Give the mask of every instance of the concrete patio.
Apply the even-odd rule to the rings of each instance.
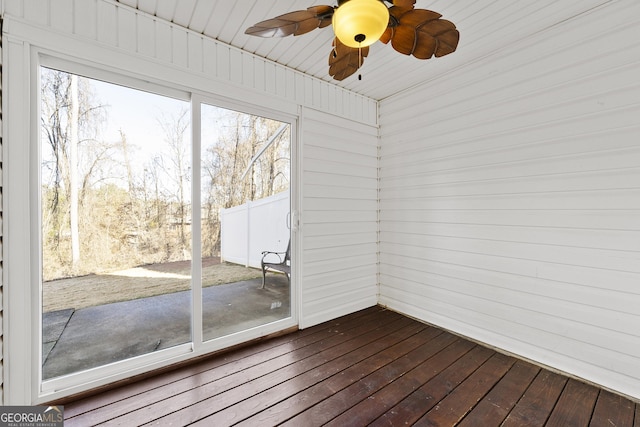
[[[43,378],[48,379],[100,366],[191,341],[190,292],[184,291],[79,309],[67,309],[44,313],[43,318]],[[284,275],[268,274],[266,289],[261,289],[261,278],[203,288],[203,329],[205,341],[288,317],[290,313],[290,295],[288,281]]]

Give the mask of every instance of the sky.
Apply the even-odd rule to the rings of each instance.
[[[163,142],[166,138],[158,122],[162,117],[172,117],[179,114],[181,110],[189,108],[189,102],[137,90],[113,84],[92,80],[92,85],[100,102],[108,106],[108,120],[103,139],[110,142],[120,140],[119,129],[124,132],[129,143],[136,146],[141,157],[148,158],[164,148],[157,143]]]
[[[124,133],[127,140],[129,161],[136,182],[140,184],[146,168],[153,163],[153,159],[162,157],[164,167],[158,168],[165,177],[159,176],[167,188],[171,188],[169,167],[172,158],[167,141],[167,137],[161,123],[171,123],[185,111],[189,114],[190,102],[93,79],[88,80],[94,96],[93,103],[105,106],[106,118],[103,122],[101,132],[97,137],[99,142],[119,146],[121,139],[120,130]],[[202,151],[205,152],[207,146],[216,144],[226,127],[231,125],[230,119],[235,122],[235,112],[223,108],[210,105],[202,105]],[[120,166],[114,166],[109,175],[117,178],[105,180],[101,178],[101,182],[111,182],[126,188],[127,184],[126,171]],[[122,151],[116,148],[111,151],[113,165],[124,165]],[[190,158],[190,128],[183,135],[184,145],[189,151],[188,158]],[[191,118],[187,114],[186,121]]]

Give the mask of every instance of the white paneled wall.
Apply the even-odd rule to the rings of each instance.
[[[380,239],[380,303],[514,353],[622,392],[640,399],[640,23],[640,2],[613,1],[563,22],[472,65],[459,69],[419,90],[381,102]]]
[[[377,128],[365,125],[355,126],[353,122],[306,108],[302,117],[303,162],[302,169],[302,185],[304,192],[302,203],[302,262],[304,266],[300,282],[301,302],[301,326],[306,327],[376,304],[377,300],[376,254],[377,248]]]

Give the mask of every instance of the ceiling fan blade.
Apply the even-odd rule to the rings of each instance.
[[[441,19],[441,15],[435,12],[423,9],[403,10],[393,7],[388,10],[397,24],[389,26],[380,40],[384,43],[391,42],[394,49],[402,54],[411,55],[419,59],[427,59],[433,56],[440,57],[456,51],[459,40],[459,33],[454,24],[447,20]]]
[[[343,80],[353,74],[362,66],[364,59],[369,53],[369,47],[357,48],[352,48],[341,43],[336,36],[333,43],[333,48],[329,57],[329,74],[336,80]]]
[[[386,44],[391,40],[396,28],[400,25],[400,20],[407,12],[411,11],[413,6],[409,9],[397,6],[394,5],[388,9],[390,16],[389,25],[379,40]],[[436,14],[438,18],[441,15]]]
[[[459,42],[459,33],[453,23],[447,20],[440,19],[422,27],[421,27],[420,31],[423,35],[427,33],[431,37],[437,40],[437,45],[434,54],[435,57],[442,57],[455,51]]]
[[[306,10],[315,14],[320,21],[319,28],[324,28],[332,24],[332,17],[335,9],[331,6],[323,5],[319,5],[315,6],[311,6]]]
[[[331,19],[334,9],[332,6],[322,5],[310,7],[306,10],[293,11],[258,23],[247,29],[244,34],[262,37],[283,37],[291,35],[296,36],[307,33],[317,28],[323,28],[331,24]]]
[[[395,7],[403,9],[413,9],[415,4],[415,0],[393,0],[392,3]]]

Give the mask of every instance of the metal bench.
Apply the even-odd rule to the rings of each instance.
[[[290,284],[291,269],[290,262],[290,240],[287,246],[286,252],[281,252],[263,251],[262,254],[261,265],[263,278],[262,281],[262,289],[265,285],[266,274],[267,270],[271,270],[281,272],[285,274]],[[265,260],[268,256],[269,258],[274,259],[276,255],[279,261],[280,262],[269,262]]]

